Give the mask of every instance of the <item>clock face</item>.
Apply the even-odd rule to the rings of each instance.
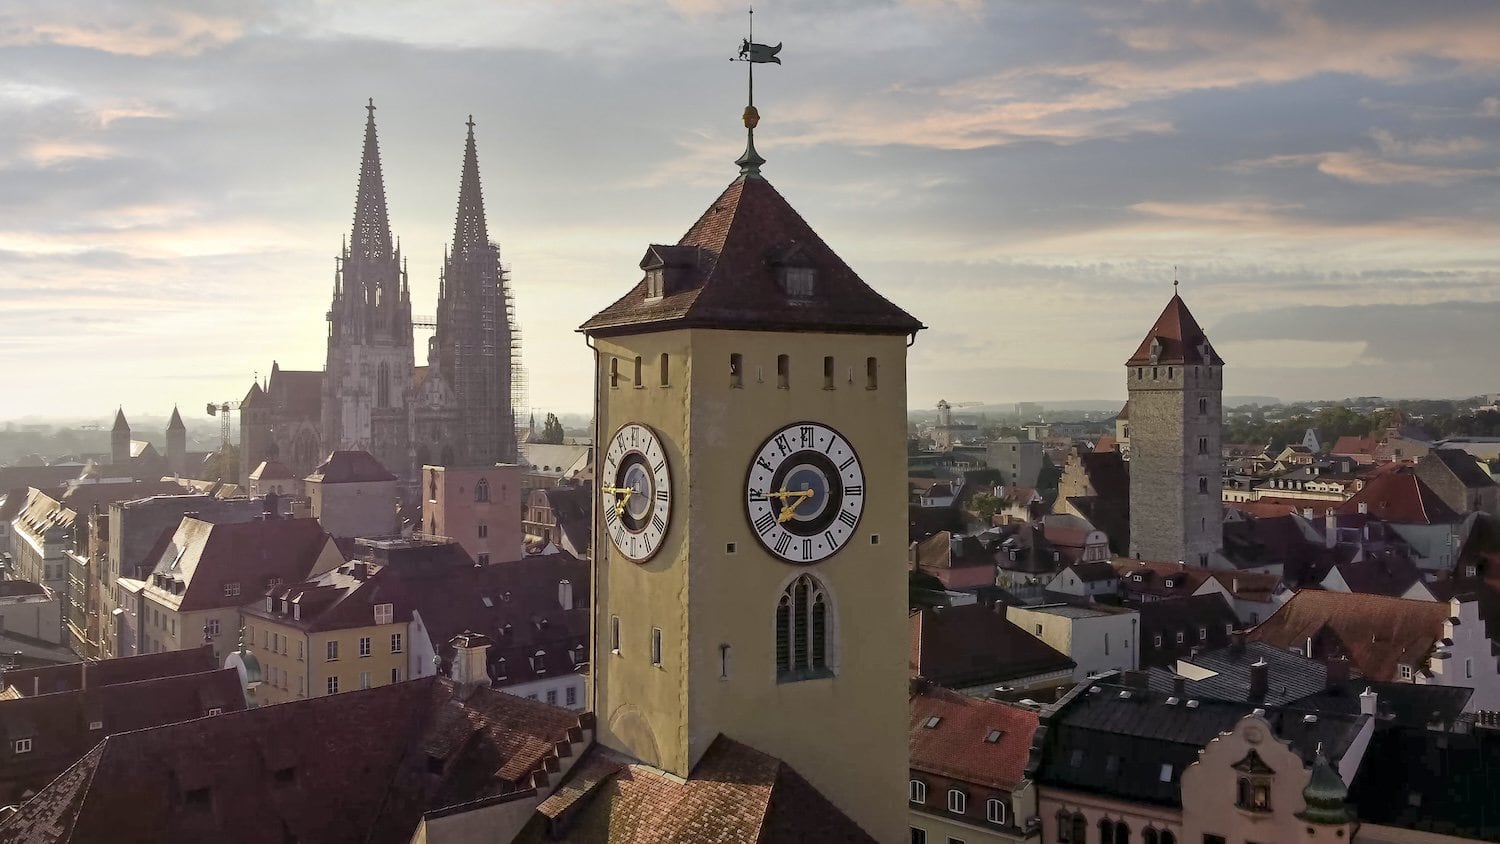
[[[757,450],[748,469],[745,493],[746,512],[753,531],[761,544],[774,555],[789,562],[803,564],[817,563],[837,553],[853,536],[863,510],[865,483],[862,467],[851,443],[832,428],[813,422],[799,422],[773,433]]]
[[[603,475],[600,480],[602,497],[601,504],[605,528],[618,551],[637,563],[648,560],[660,549],[670,522],[672,491],[667,456],[659,439],[651,429],[643,425],[633,423],[622,426],[611,440],[604,456]]]

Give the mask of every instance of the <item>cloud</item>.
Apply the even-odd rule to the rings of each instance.
[[[75,0],[47,0],[43,2],[11,1],[0,15],[0,48],[58,46],[135,57],[147,57],[161,55],[194,56],[237,40],[246,33],[250,20],[248,15],[259,3],[196,2],[105,4]]]

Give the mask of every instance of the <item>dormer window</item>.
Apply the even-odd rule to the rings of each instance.
[[[789,266],[783,268],[782,284],[787,295],[792,298],[805,299],[812,298],[815,294],[816,271],[810,267],[801,267]]]
[[[664,283],[665,273],[664,268],[659,267],[646,271],[646,298],[651,299],[661,298],[664,294]]]
[[[1153,337],[1149,351],[1149,356],[1151,364],[1156,364],[1158,361],[1162,352],[1162,344],[1158,338]]]

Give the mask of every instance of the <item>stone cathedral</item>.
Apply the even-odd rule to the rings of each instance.
[[[406,263],[391,233],[372,103],[369,103],[352,230],[337,259],[328,323],[326,364],[322,371],[285,371],[274,362],[268,380],[254,383],[240,405],[240,477],[244,479],[264,460],[279,460],[300,477],[310,472],[334,449],[366,450],[397,476],[410,481],[422,464],[479,465],[516,460],[513,388],[518,382],[519,349],[512,304],[498,246],[488,238],[472,118],[468,124],[453,240],[441,271],[438,303],[425,366],[415,365],[414,326]]]

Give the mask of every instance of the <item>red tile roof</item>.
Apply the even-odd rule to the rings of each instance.
[[[635,764],[598,746],[591,748],[568,781],[537,810],[549,823],[546,831],[530,827],[519,841],[608,842],[612,844],[654,844],[658,842],[711,842],[718,844],[779,844],[783,842],[873,842],[872,838],[784,762],[719,734],[684,782],[645,765]]]
[[[923,609],[910,615],[910,674],[950,688],[962,688],[1019,679],[1047,673],[1072,670],[1076,663],[1007,619],[1004,605],[971,605]]]
[[[446,679],[430,677],[365,690],[296,701],[111,736],[0,825],[0,839],[48,843],[114,841],[126,829],[134,842],[234,841],[273,844],[290,840],[339,844],[409,842],[424,813],[530,789],[533,774],[555,764],[555,748],[581,736],[579,714],[488,689],[461,689]]]
[[[1209,343],[1204,332],[1180,297],[1175,293],[1132,357],[1126,361],[1126,365],[1185,364],[1223,365],[1224,361]],[[1154,340],[1159,346],[1159,353],[1153,361],[1151,354]]]
[[[388,481],[395,480],[396,476],[390,472],[372,455],[365,451],[351,450],[336,450],[308,476],[306,480],[327,483],[355,483]]]
[[[105,736],[205,717],[212,708],[231,713],[246,708],[238,673],[230,668],[126,682],[0,701],[0,740],[7,752],[0,753],[0,804],[18,803],[23,793],[41,791],[47,784],[82,757]],[[31,739],[33,748],[29,754],[13,755],[8,750],[17,739]],[[12,838],[0,826],[0,840],[33,840]]]
[[[1280,647],[1305,648],[1308,638],[1314,639],[1314,656],[1346,654],[1358,672],[1373,679],[1386,680],[1399,679],[1397,665],[1403,664],[1419,669],[1443,633],[1443,626],[1451,609],[1447,602],[1420,601],[1368,594],[1356,594],[1305,589],[1296,593],[1289,602],[1251,632],[1250,638]]]
[[[1339,514],[1360,514],[1362,505],[1371,517],[1398,524],[1448,524],[1461,521],[1463,517],[1451,509],[1431,488],[1409,469],[1376,474],[1366,486],[1338,508]]]
[[[327,545],[332,541],[315,519],[286,518],[238,523],[214,524],[186,516],[156,556],[147,560],[154,568],[146,579],[152,599],[176,606],[180,612],[240,605],[263,595],[273,577],[285,582],[300,582],[307,577]],[[174,590],[172,580],[182,584],[180,591]],[[166,583],[157,583],[157,574],[166,578]]]
[[[911,769],[1008,791],[1012,790],[1024,777],[1024,769],[1039,721],[1037,713],[1032,710],[964,695],[930,685],[911,697],[909,727]],[[999,731],[996,741],[988,741],[989,735]],[[936,717],[936,726],[926,726]]]
[[[43,694],[77,690],[86,683],[90,687],[101,687],[164,677],[212,671],[219,667],[210,644],[196,648],[109,659],[85,663],[74,663],[3,672],[0,676],[4,684],[16,686],[24,695]]]
[[[678,327],[699,326],[767,330],[802,330],[908,334],[924,327],[916,319],[874,291],[834,253],[766,179],[743,176],[733,181],[674,247],[651,246],[643,265],[666,263],[667,294],[648,301],[644,278],[626,295],[585,322],[580,330],[596,336]],[[815,295],[806,299],[790,298],[777,279],[781,262],[815,269]]]
[[[1335,455],[1373,455],[1378,444],[1377,437],[1362,437],[1345,435],[1338,438],[1328,453]]]

